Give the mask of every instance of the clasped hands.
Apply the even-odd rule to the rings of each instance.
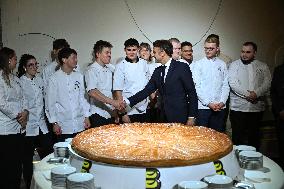
[[[116,109],[120,112],[125,112],[126,108],[126,106],[127,106],[125,101],[123,100],[113,100],[113,103],[112,104],[114,107]]]
[[[255,92],[254,91],[246,90],[250,93],[248,94],[250,95],[246,96],[246,100],[254,104],[257,103],[258,99],[257,101],[257,96]]]
[[[222,109],[225,105],[223,102],[217,103],[212,103],[214,102],[210,103],[209,102],[208,107],[214,111],[221,111]]]

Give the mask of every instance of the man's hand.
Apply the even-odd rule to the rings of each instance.
[[[246,100],[254,104],[257,103],[257,96],[255,92],[254,91],[246,90],[250,93],[246,98]]]
[[[123,117],[122,115],[122,122],[125,123],[131,123],[131,121],[128,115],[124,115]]]
[[[90,121],[88,117],[87,116],[84,120],[84,128],[87,129],[91,127],[91,125]]]
[[[195,118],[193,117],[188,117],[188,119],[186,125],[193,126],[195,125]]]
[[[122,100],[113,100],[112,104],[115,108],[116,109],[120,111],[124,110],[126,107],[126,103]]]
[[[51,124],[53,125],[53,131],[55,134],[56,135],[61,135],[62,133],[61,127],[57,124],[59,123],[55,123]]]

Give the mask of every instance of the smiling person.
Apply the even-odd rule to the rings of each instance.
[[[231,63],[229,67],[229,83],[231,88],[230,99],[230,118],[232,129],[232,140],[235,145],[245,144],[253,146],[259,149],[260,143],[260,137],[259,132],[260,122],[262,118],[265,107],[265,97],[269,91],[270,87],[271,79],[271,75],[268,66],[264,63],[255,59],[257,51],[257,45],[253,42],[245,42],[242,47],[240,57],[241,58]]]
[[[192,44],[190,42],[184,41],[186,42],[182,42],[181,45],[181,59],[179,61],[186,63],[190,65],[192,63],[193,59],[193,53]]]
[[[0,178],[1,188],[12,189],[20,189],[21,173],[22,168],[21,163],[21,152],[22,138],[21,134],[25,129],[28,119],[28,105],[22,90],[19,79],[13,74],[13,70],[16,68],[17,60],[16,54],[14,50],[6,47],[3,47],[0,51],[0,147],[1,151],[0,160],[0,168],[4,171]]]
[[[43,87],[43,82],[41,77],[37,75],[38,71],[38,64],[34,56],[27,54],[23,54],[19,62],[18,73],[18,77],[20,77],[20,82],[23,92],[24,97],[27,99],[28,103],[29,119],[26,128],[26,132],[23,143],[23,155],[22,159],[23,165],[23,175],[26,186],[27,189],[30,188],[33,171],[33,157],[35,148],[39,149],[38,153],[39,153],[41,159],[43,158],[52,152],[52,139],[47,127],[46,121],[44,115]]]
[[[48,82],[47,93],[47,100],[46,113],[49,121],[53,126],[53,131],[57,137],[57,141],[63,141],[67,138],[72,138],[78,133],[90,127],[90,123],[89,119],[90,113],[90,106],[85,97],[85,92],[83,75],[73,69],[77,67],[77,53],[74,49],[68,48],[64,48],[59,51],[58,58],[60,63],[60,67],[50,78]]]
[[[230,88],[228,82],[228,74],[227,67],[224,61],[223,61],[217,57],[219,50],[219,39],[213,36],[206,39],[204,45],[205,57],[200,60],[193,63],[190,66],[193,73],[193,77],[195,84],[197,94],[198,98],[198,117],[197,121],[198,125],[208,127],[216,130],[222,132],[224,131],[223,122],[225,114],[224,108],[229,95]]]
[[[126,58],[116,65],[113,81],[113,88],[116,99],[123,100],[123,97],[127,98],[133,95],[145,87],[149,79],[149,69],[147,65],[147,61],[143,59],[138,57],[139,44],[137,40],[133,38],[129,38],[131,39],[126,40],[124,44],[125,47],[124,50],[126,54]],[[144,99],[139,103],[134,106],[127,114],[122,116],[122,122],[143,122],[148,121],[148,117],[146,113],[147,106],[148,106],[149,99]]]
[[[114,100],[112,92],[114,65],[110,64],[111,56],[111,48],[113,47],[108,41],[98,40],[94,45],[93,50],[93,54],[95,57],[95,62],[89,65],[85,73],[85,79],[87,91],[90,98],[91,110],[92,115],[91,118],[91,126],[96,127],[113,123],[116,121],[118,122],[116,110],[113,108],[119,109],[119,101]]]

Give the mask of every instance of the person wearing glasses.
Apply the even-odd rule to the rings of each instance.
[[[193,76],[194,81],[198,98],[198,111],[197,124],[201,126],[205,126],[216,130],[222,132],[225,130],[223,126],[224,119],[225,113],[224,109],[228,98],[230,89],[228,82],[228,72],[227,68],[226,63],[217,57],[219,50],[220,52],[219,43],[219,38],[212,36],[206,39],[204,45],[205,57],[195,62],[190,65]]]
[[[144,88],[149,80],[149,69],[147,65],[147,61],[143,59],[138,57],[139,44],[137,40],[133,38],[125,40],[124,46],[125,46],[124,50],[126,54],[126,58],[117,64],[114,73],[113,83],[113,87],[115,98],[119,100],[123,100],[123,97],[127,98],[133,95]],[[148,121],[148,117],[146,111],[148,104],[149,100],[146,98],[136,105],[124,115],[122,115],[122,122],[126,123],[133,122],[144,122]]]
[[[23,139],[21,134],[25,129],[28,119],[29,114],[27,100],[26,100],[21,87],[19,78],[13,74],[13,70],[16,68],[17,60],[16,54],[14,50],[6,47],[3,47],[0,51],[0,147],[1,151],[0,160],[0,166],[3,171],[0,178],[0,182],[1,188],[10,189],[20,189],[21,175],[22,171],[21,161],[22,157],[21,152],[22,141]]]
[[[230,118],[232,129],[232,142],[236,145],[244,144],[254,146],[258,151],[260,146],[260,125],[265,107],[265,97],[269,91],[271,82],[271,75],[267,64],[255,59],[257,51],[257,45],[253,42],[245,42],[242,47],[239,59],[231,63],[229,67],[229,83],[231,88],[230,99]]]
[[[52,139],[50,134],[48,131],[47,125],[44,114],[43,86],[42,78],[38,74],[38,64],[34,56],[27,54],[23,54],[20,59],[19,64],[18,71],[18,75],[23,92],[24,97],[27,99],[28,103],[29,119],[27,123],[25,135],[23,143],[23,153],[22,158],[23,172],[23,176],[26,186],[26,188],[30,188],[33,171],[33,161],[34,151],[36,147],[39,155],[41,159],[48,155],[48,154],[52,153]]]

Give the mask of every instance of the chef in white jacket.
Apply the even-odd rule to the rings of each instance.
[[[34,56],[27,54],[23,54],[19,62],[18,73],[18,77],[20,77],[20,82],[23,92],[24,97],[26,98],[28,103],[29,119],[27,123],[26,130],[23,142],[23,146],[21,149],[23,150],[22,159],[23,175],[26,186],[26,188],[30,188],[33,171],[33,161],[34,151],[36,147],[40,158],[44,157],[51,153],[52,153],[52,137],[48,131],[47,125],[44,114],[43,89],[43,82],[41,77],[37,75],[38,64]]]
[[[264,63],[255,59],[256,54],[257,50],[257,45],[252,42],[245,42],[242,47],[241,54],[239,59],[231,63],[229,67],[229,84],[231,88],[230,99],[230,118],[232,129],[232,137],[233,143],[237,145],[242,144],[252,145],[258,149],[260,144],[259,135],[260,122],[262,118],[265,107],[265,97],[269,91],[270,87],[271,79],[271,75],[268,66]]]
[[[78,133],[85,129],[90,127],[90,123],[89,119],[90,113],[90,105],[85,97],[85,90],[83,76],[81,73],[74,71],[77,65],[77,54],[75,50],[70,48],[64,48],[59,51],[58,57],[60,64],[60,69],[55,72],[50,78],[48,82],[47,93],[47,97],[46,113],[49,121],[53,126],[53,130],[57,137],[58,141],[63,141],[67,138],[72,138]]]

